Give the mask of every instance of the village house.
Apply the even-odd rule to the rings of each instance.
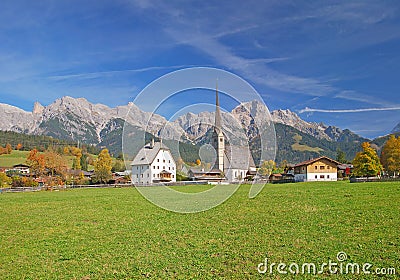
[[[30,167],[28,165],[22,164],[16,164],[12,168],[5,170],[8,172],[24,175],[29,175],[30,173]]]
[[[150,143],[144,146],[137,154],[131,164],[131,171],[132,169],[131,177],[132,183],[136,185],[147,185],[155,183],[164,182],[176,182],[176,164],[172,156],[170,149],[165,145],[160,142],[155,143],[153,139]]]
[[[337,174],[338,166],[340,163],[336,161],[325,156],[317,158],[308,160],[295,165],[294,168],[294,173],[296,182],[315,181],[337,181]]]

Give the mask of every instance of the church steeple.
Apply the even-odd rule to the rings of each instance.
[[[215,121],[215,129],[218,134],[221,130],[221,117],[219,101],[218,88],[218,82],[217,80],[216,87],[216,104]]]
[[[215,120],[215,124],[213,136],[213,146],[215,150],[217,155],[216,162],[214,168],[218,169],[223,172],[224,172],[224,162],[225,144],[225,140],[222,128],[221,121],[221,116],[219,100],[218,87],[218,83],[217,81],[216,88],[216,103]]]

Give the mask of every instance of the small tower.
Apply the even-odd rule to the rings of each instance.
[[[213,146],[215,150],[217,155],[216,162],[214,168],[218,169],[223,172],[224,172],[224,158],[225,144],[225,140],[224,135],[222,131],[221,120],[221,115],[219,102],[218,89],[218,83],[216,86],[216,106],[215,119],[215,123],[213,135]]]

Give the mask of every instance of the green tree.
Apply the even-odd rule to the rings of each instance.
[[[12,179],[9,177],[4,173],[0,173],[0,188],[6,188],[10,187],[11,183],[12,183]]]
[[[346,153],[340,149],[338,149],[337,152],[336,157],[336,161],[342,163],[346,163],[347,161],[346,157]]]
[[[116,159],[112,167],[112,172],[120,172],[125,171],[125,166],[124,161]]]
[[[80,159],[81,170],[88,171],[88,157],[86,153],[83,153],[81,158]]]
[[[356,176],[375,176],[379,174],[383,169],[376,151],[372,148],[368,142],[364,142],[362,145],[363,151],[356,154],[356,156],[353,161],[354,168],[353,173]]]
[[[100,153],[98,157],[94,162],[94,178],[96,182],[105,183],[107,183],[112,177],[112,171],[111,173],[112,167],[112,159],[109,153],[108,149],[103,149]]]
[[[382,150],[380,158],[382,164],[386,171],[387,171],[394,174],[392,175],[396,175],[396,172],[400,172],[400,136],[397,138],[393,135],[392,134],[383,147]]]

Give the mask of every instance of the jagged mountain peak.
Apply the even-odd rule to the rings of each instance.
[[[391,132],[392,133],[396,133],[400,132],[400,121],[393,129]]]
[[[41,115],[43,112],[45,108],[45,107],[38,102],[36,101],[34,104],[33,111],[31,112],[35,115]]]

